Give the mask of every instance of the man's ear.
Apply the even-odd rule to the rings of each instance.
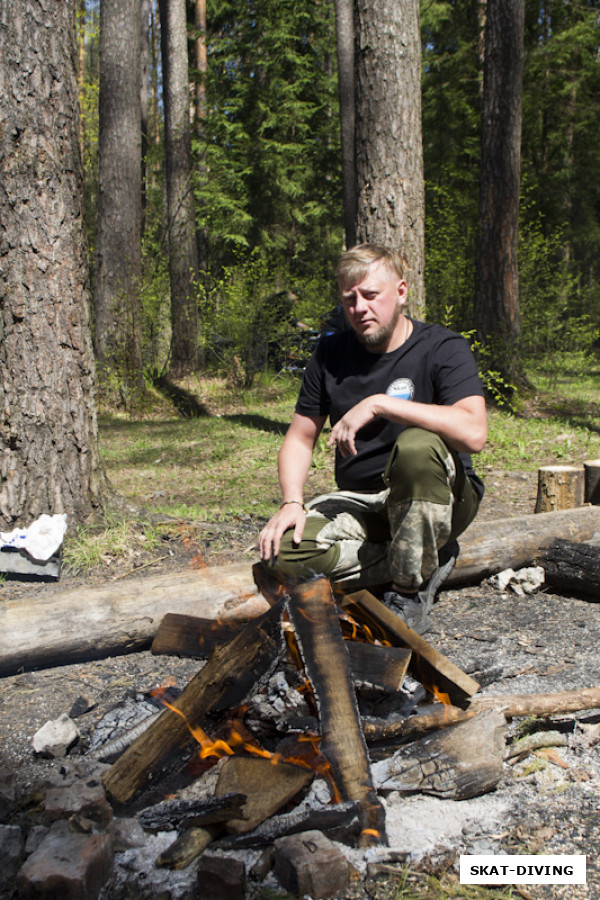
[[[403,307],[406,305],[408,296],[408,287],[407,282],[403,279],[398,281],[396,288],[400,305]]]

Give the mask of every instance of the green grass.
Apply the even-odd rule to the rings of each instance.
[[[220,378],[191,378],[183,387],[198,398],[205,414],[195,418],[179,418],[172,405],[156,394],[150,395],[137,419],[106,410],[99,415],[100,450],[107,474],[116,491],[137,508],[151,513],[153,522],[165,518],[190,524],[225,523],[250,516],[259,524],[276,510],[280,497],[276,466],[277,454],[292,414],[299,385],[297,376],[264,376],[251,390],[239,391]],[[555,462],[568,463],[600,457],[600,365],[572,357],[528,373],[534,388],[521,403],[519,412],[489,409],[489,443],[476,460],[476,469],[484,478],[489,471],[537,471],[537,467]],[[92,529],[81,529],[65,541],[66,563],[74,570],[93,570],[116,556],[127,557],[160,550],[157,534],[142,515],[136,514],[131,522],[122,515]],[[333,488],[333,452],[326,446],[326,431],[317,444],[306,490],[308,497]]]

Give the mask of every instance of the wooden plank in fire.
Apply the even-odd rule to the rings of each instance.
[[[256,687],[260,683],[271,675],[280,660],[284,646],[281,625],[283,600],[251,622],[226,645],[216,648],[205,666],[190,682],[175,701],[158,718],[123,754],[104,775],[103,782],[108,792],[120,803],[125,803],[145,784],[151,775],[157,775],[169,755],[187,744],[192,738],[191,728],[200,724],[208,714],[217,710],[240,705]]]
[[[251,620],[241,620],[221,621],[203,618],[185,614],[167,613],[161,620],[152,644],[151,650],[153,654],[172,655],[188,658],[207,659],[214,648],[231,640]]]
[[[220,622],[184,614],[170,613],[163,617],[152,645],[153,654],[171,655],[189,658],[207,659],[214,648],[228,642],[244,627],[247,622],[237,621]],[[411,651],[405,648],[376,646],[372,644],[349,640],[347,646],[350,656],[351,669],[355,683],[391,692],[399,690],[407,669]]]
[[[348,653],[341,632],[337,608],[328,579],[320,578],[313,581],[289,588],[288,614],[294,628],[306,675],[311,684],[318,705],[322,740],[319,748],[331,765],[334,780],[344,800],[358,801],[361,829],[360,842],[362,846],[386,842],[384,811],[373,787],[366,744],[361,730],[359,714],[351,678]]]
[[[435,688],[440,694],[447,694],[450,702],[454,705],[464,707],[479,688],[479,684],[434,648],[423,638],[409,627],[393,612],[367,590],[361,590],[342,598],[341,607],[360,622],[368,625],[376,636],[389,640],[393,645],[408,647],[413,653],[408,667],[412,675],[431,691]]]

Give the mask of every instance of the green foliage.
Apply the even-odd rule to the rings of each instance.
[[[456,196],[446,184],[430,184],[428,190],[428,197],[426,223],[426,244],[427,248],[426,265],[427,315],[429,321],[441,322],[448,327],[459,330],[472,327],[472,301],[474,290],[474,267],[473,262],[475,250],[476,220],[469,199],[462,203],[461,196]],[[449,176],[447,184],[452,184]]]
[[[600,69],[598,65],[598,3],[528,0],[526,7],[526,65],[524,78],[523,131],[523,173],[531,188],[536,211],[543,215],[545,234],[556,234],[560,229],[564,257],[575,280],[570,296],[570,308],[575,315],[588,311],[596,323],[600,319],[598,273],[600,230],[600,117],[597,112],[600,93]]]
[[[337,103],[335,73],[335,34],[332,4],[310,0],[213,0],[208,7],[208,69],[206,80],[208,113],[204,125],[206,143],[197,145],[197,152],[210,177],[199,171],[196,190],[200,223],[209,235],[210,265],[214,273],[221,265],[232,266],[241,250],[259,248],[268,254],[272,264],[294,269],[296,276],[316,271],[329,273],[332,259],[341,245],[341,199],[338,126],[334,113]]]
[[[99,119],[98,111],[99,105],[99,10],[98,3],[93,1],[86,4],[84,9],[78,4],[77,11],[78,36],[80,43],[80,63],[82,70],[79,74],[80,91],[79,96],[84,198],[84,220],[89,254],[92,261],[95,245],[97,206],[98,155]]]

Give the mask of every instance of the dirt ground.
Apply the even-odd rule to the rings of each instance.
[[[600,761],[598,752],[600,709],[537,722],[537,729],[557,731],[566,736],[566,747],[531,755],[516,765],[506,765],[502,782],[477,815],[464,818],[450,805],[435,810],[419,797],[406,798],[406,812],[424,827],[421,851],[413,853],[410,884],[426,897],[426,878],[435,874],[455,883],[458,853],[530,853],[587,854],[588,883],[584,886],[527,886],[519,896],[534,898],[600,898],[600,868],[596,849],[600,846]],[[600,605],[585,599],[555,595],[545,591],[523,598],[509,591],[502,594],[486,583],[478,586],[443,592],[436,606],[434,624],[426,639],[465,671],[479,679],[485,694],[548,693],[600,685]],[[0,768],[16,774],[20,816],[35,807],[40,786],[85,753],[96,724],[107,711],[127,695],[147,691],[172,679],[182,688],[198,669],[197,661],[154,656],[149,651],[87,663],[23,673],[0,679]],[[64,590],[85,583],[171,571],[191,565],[200,553],[208,565],[255,559],[255,539],[262,523],[250,519],[200,532],[193,543],[170,542],[161,560],[127,575],[125,571],[96,572],[88,580],[62,575],[58,585],[7,581],[0,586],[0,607],[3,599]],[[533,473],[489,473],[486,478],[487,490],[479,516],[493,524],[498,518],[515,517],[534,511],[536,484]],[[68,712],[81,697],[91,709],[76,719],[82,737],[66,761],[38,759],[32,751],[32,736],[45,722]],[[388,876],[364,881],[347,892],[353,900],[393,898],[398,881]],[[430,837],[436,838],[434,819],[447,825],[437,836],[438,846],[429,846]],[[417,826],[403,839],[418,848],[419,838]],[[509,725],[509,739],[524,722],[516,720]],[[450,827],[451,811],[458,816],[455,832]]]

